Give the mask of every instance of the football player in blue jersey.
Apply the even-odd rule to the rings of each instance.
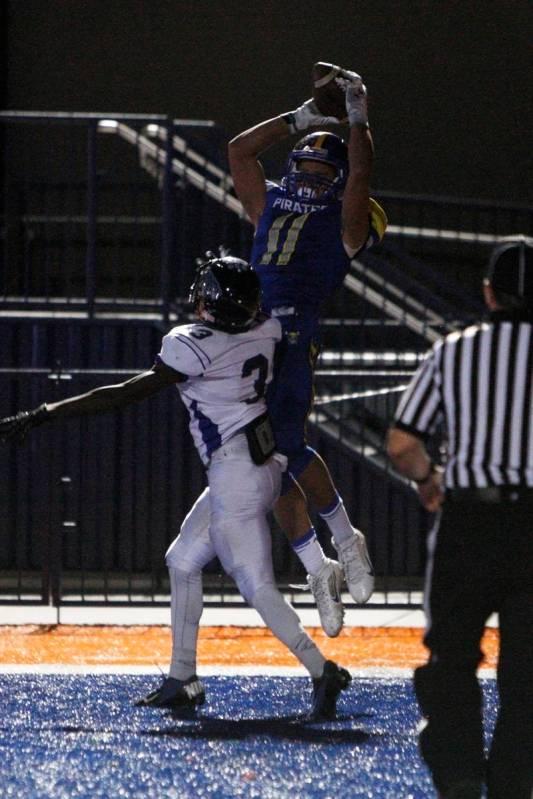
[[[259,157],[262,152],[291,134],[324,125],[339,124],[338,118],[321,116],[313,100],[307,100],[297,109],[263,122],[239,134],[229,144],[229,161],[236,192],[255,229],[251,261],[260,277],[263,309],[280,320],[284,334],[276,360],[275,376],[266,396],[279,450],[289,458],[289,470],[274,514],[308,571],[308,583],[314,595],[325,631],[336,636],[342,627],[343,610],[339,595],[344,575],[350,594],[357,603],[366,603],[374,588],[374,577],[363,533],[353,528],[324,461],[306,442],[306,421],[312,405],[314,369],[319,350],[319,315],[322,302],[341,286],[353,256],[383,238],[387,222],[386,214],[369,195],[374,147],[368,121],[366,88],[358,74],[350,73],[344,87],[349,128],[348,142],[330,132],[319,131],[308,133],[291,149],[281,186],[266,179]],[[308,500],[329,526],[342,569],[337,562],[325,558],[307,511]]]

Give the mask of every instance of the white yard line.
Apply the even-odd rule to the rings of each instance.
[[[154,666],[150,667],[146,666],[80,665],[48,664],[23,665],[15,664],[0,664],[0,674],[74,675],[111,675],[116,674],[139,675],[154,675],[161,676],[161,670]],[[280,676],[284,677],[295,676],[308,676],[306,671],[300,667],[258,665],[238,666],[211,666],[199,667],[198,676]],[[382,679],[411,678],[413,673],[412,669],[396,667],[356,667],[352,669],[347,665],[353,677]],[[484,668],[479,671],[478,676],[483,679],[495,679],[495,670],[491,668]]]
[[[59,610],[45,606],[13,606],[0,606],[0,625],[18,625],[27,624],[54,625],[58,623],[72,625],[116,625],[131,626],[170,625],[170,607],[104,607],[62,606]],[[425,628],[425,619],[422,611],[408,608],[366,607],[360,608],[346,608],[344,622],[345,627],[396,627]],[[256,610],[246,607],[221,607],[204,607],[200,625],[208,626],[265,627]],[[295,607],[303,624],[307,627],[319,627],[318,613],[314,607],[305,608]],[[488,627],[498,627],[497,615],[492,615],[487,622]]]

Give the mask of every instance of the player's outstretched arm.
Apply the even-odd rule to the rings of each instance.
[[[241,133],[229,142],[228,151],[229,162],[236,193],[255,228],[264,208],[266,195],[265,178],[259,155],[273,145],[290,135],[313,126],[321,126],[339,123],[338,118],[321,115],[313,100],[309,99],[296,109],[265,121]]]
[[[185,379],[184,376],[162,363],[158,363],[150,370],[142,373],[120,384],[99,387],[87,393],[52,403],[45,403],[31,411],[22,411],[13,416],[0,419],[0,440],[23,439],[31,429],[49,421],[63,417],[97,413],[121,408],[151,396],[167,386]]]
[[[290,132],[289,128],[283,117],[280,116],[267,120],[241,133],[229,142],[228,149],[228,159],[236,193],[253,225],[257,226],[265,205],[266,193],[265,177],[262,165],[258,158],[261,153],[277,142],[288,136]]]
[[[353,78],[346,85],[346,107],[350,129],[348,144],[349,166],[349,173],[343,199],[342,213],[343,225],[343,242],[348,249],[355,252],[365,245],[369,232],[369,198],[374,149],[368,121],[366,88],[357,74],[352,72]]]

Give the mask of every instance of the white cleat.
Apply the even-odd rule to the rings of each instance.
[[[344,578],[343,571],[339,563],[327,558],[319,573],[315,576],[307,575],[307,581],[308,585],[315,599],[322,627],[329,637],[336,637],[342,629],[343,623],[344,610],[340,594]]]
[[[374,571],[369,556],[364,535],[360,531],[354,530],[354,537],[339,545],[332,539],[333,544],[338,553],[340,563],[342,567],[348,590],[354,601],[359,604],[363,604],[368,601],[374,589]]]

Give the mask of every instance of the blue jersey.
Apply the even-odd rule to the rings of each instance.
[[[342,242],[342,204],[340,200],[323,204],[300,199],[288,194],[284,188],[267,181],[266,203],[255,234],[250,261],[260,277],[262,292],[262,308],[269,313],[275,307],[285,306],[294,307],[302,315],[317,315],[323,301],[341,285],[349,269],[350,259]],[[370,246],[383,235],[373,217],[374,208],[371,204],[369,215],[371,220],[370,235],[366,245]]]

